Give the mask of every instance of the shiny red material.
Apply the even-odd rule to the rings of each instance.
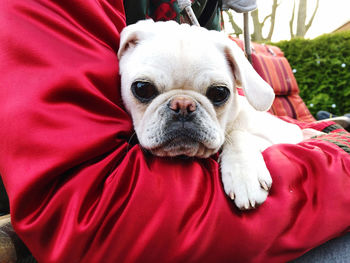
[[[350,155],[332,143],[321,140],[311,140],[295,145],[275,145],[264,151],[264,157],[274,181],[270,194],[266,202],[255,211],[239,212],[225,195],[221,183],[216,160],[168,159],[145,155],[139,147],[128,144],[133,133],[130,118],[125,112],[121,103],[119,88],[117,52],[120,32],[125,25],[122,0],[65,0],[55,1],[13,0],[0,2],[0,168],[10,199],[12,221],[16,230],[39,262],[283,262],[294,258],[314,247],[349,230],[350,220]]]

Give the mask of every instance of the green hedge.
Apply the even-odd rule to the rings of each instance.
[[[277,43],[272,43],[282,49],[292,68],[298,83],[300,90],[300,94],[313,115],[319,110],[326,110],[338,115],[350,112],[350,31],[323,35],[315,39],[295,39],[288,41],[284,41]]]

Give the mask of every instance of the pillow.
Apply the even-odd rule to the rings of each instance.
[[[252,43],[252,65],[259,75],[268,83],[269,83],[274,90],[276,97],[274,102],[270,110],[271,113],[278,116],[286,116],[306,122],[311,122],[315,121],[314,117],[311,114],[303,101],[299,95],[299,89],[295,78],[289,63],[282,52],[278,47],[262,44]],[[244,50],[244,45],[243,41],[236,38],[229,37],[234,41]]]
[[[288,116],[295,119],[305,122],[314,122],[315,120],[305,105],[305,104],[301,98],[298,94],[291,94],[293,95],[285,96],[277,95],[270,109],[270,112],[275,115],[280,116]]]

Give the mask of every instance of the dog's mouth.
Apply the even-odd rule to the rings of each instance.
[[[171,156],[169,157],[178,156],[197,157],[202,158],[206,158],[215,153],[217,151],[214,149],[210,149],[202,142],[201,135],[197,132],[190,130],[182,129],[173,132],[164,136],[164,140],[156,147],[148,150],[153,154],[159,156]]]
[[[188,136],[182,135],[181,135],[174,138],[167,140],[161,147],[164,149],[177,150],[184,153],[197,147],[200,143],[199,141],[195,139]]]

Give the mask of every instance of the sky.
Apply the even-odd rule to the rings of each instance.
[[[319,7],[312,25],[304,38],[314,38],[325,33],[330,33],[350,20],[350,0],[319,0]],[[277,7],[275,28],[272,41],[288,40],[290,37],[289,22],[291,18],[294,0],[279,0],[281,6]],[[257,3],[259,11],[260,21],[262,21],[265,16],[271,13],[272,0],[257,0]],[[308,0],[308,14],[307,22],[312,14],[316,4],[316,0]],[[242,26],[243,16],[242,14],[238,14],[233,12],[236,23]],[[232,33],[232,29],[229,25],[229,23],[225,23],[225,31],[228,33]],[[266,23],[265,29],[268,29],[269,23]],[[251,27],[249,32],[253,33],[253,28]],[[297,13],[294,20],[296,23],[297,17]],[[250,20],[250,26],[252,26],[252,22]],[[296,0],[296,4],[298,4],[298,0]],[[265,31],[265,36],[268,34]]]

